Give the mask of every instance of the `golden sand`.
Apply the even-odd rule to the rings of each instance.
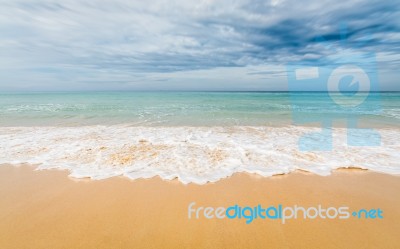
[[[0,169],[0,248],[131,248],[385,248],[400,248],[400,177],[380,174],[357,170],[340,170],[327,177],[323,177],[301,172],[267,178],[243,174],[238,174],[213,184],[201,185],[183,185],[177,181],[163,181],[159,178],[131,181],[127,179],[117,178],[98,181],[81,180],[77,181],[67,177],[67,172],[57,171],[34,171],[31,166],[12,167],[2,165]],[[257,219],[247,226],[244,220],[214,219],[187,219],[188,204],[194,201],[199,206],[228,206],[233,204],[246,205],[289,205],[316,206],[320,204],[324,206],[348,206],[352,208],[381,208],[384,212],[384,219],[312,220],[290,220],[284,225],[278,220],[265,220]]]

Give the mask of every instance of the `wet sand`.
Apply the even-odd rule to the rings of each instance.
[[[400,248],[400,177],[359,170],[338,170],[330,176],[324,177],[302,172],[266,178],[245,174],[238,174],[213,184],[199,185],[184,185],[176,181],[164,181],[158,178],[131,181],[125,178],[115,178],[98,181],[82,180],[78,181],[68,177],[66,171],[34,171],[32,166],[9,166],[1,165],[0,170],[0,248],[165,248]],[[287,221],[285,225],[279,220],[267,220],[257,219],[247,226],[244,219],[188,219],[188,204],[194,201],[199,206],[227,206],[235,204],[253,206],[260,204],[267,206],[280,204],[288,206],[298,205],[305,206],[348,206],[352,209],[367,208],[379,208],[383,210],[384,219],[369,219],[325,220],[321,219],[309,220],[300,219]]]

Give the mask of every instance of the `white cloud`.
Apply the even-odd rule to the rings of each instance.
[[[169,79],[162,84],[173,84],[184,89],[195,81],[190,75],[196,76],[198,72],[211,71],[215,78],[207,78],[213,85],[220,84],[230,88],[224,81],[236,83],[231,87],[247,87],[249,81],[262,82],[277,75],[271,70],[270,75],[244,74],[238,80],[237,73],[259,66],[270,68],[290,61],[323,59],[327,52],[314,42],[315,38],[321,35],[334,44],[339,44],[338,24],[342,19],[348,23],[349,33],[354,36],[353,43],[367,32],[374,32],[373,42],[364,46],[371,51],[376,50],[391,55],[390,60],[392,67],[399,62],[399,6],[392,2],[351,0],[336,6],[333,0],[318,1],[248,0],[197,1],[193,0],[115,1],[78,1],[74,0],[54,1],[9,0],[1,2],[0,17],[0,77],[0,89],[28,87],[63,89],[71,87],[80,88],[105,88],[116,89],[128,86],[134,89],[140,82],[154,88],[160,84],[161,79]],[[385,22],[367,17],[379,12]],[[185,74],[192,82],[183,82],[178,76]],[[385,42],[392,44],[386,47]]]

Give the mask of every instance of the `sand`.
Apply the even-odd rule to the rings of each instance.
[[[264,178],[253,175],[239,174],[212,184],[202,185],[184,185],[176,181],[164,181],[158,178],[132,181],[124,178],[115,178],[98,181],[82,180],[78,181],[68,177],[68,172],[48,170],[44,171],[34,171],[32,166],[13,166],[1,165],[0,170],[0,248],[140,248],[400,248],[400,177],[357,170],[340,170],[326,177],[300,172],[279,176]],[[290,205],[315,206],[319,204],[326,206],[348,206],[352,208],[381,208],[384,212],[384,219],[312,220],[289,220],[285,225],[278,220],[266,220],[258,219],[247,225],[244,220],[216,219],[188,219],[188,204],[194,201],[199,206],[258,205]]]

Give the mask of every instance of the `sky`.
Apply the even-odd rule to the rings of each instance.
[[[400,1],[379,0],[350,0],[346,1],[328,0],[234,0],[230,1],[192,0],[147,0],[115,1],[90,0],[84,1],[66,0],[60,1],[0,0],[0,91],[57,91],[162,90],[273,91],[290,91],[290,67],[295,66],[333,70],[343,64],[358,65],[367,72],[376,75],[382,91],[400,91]],[[307,90],[322,90],[309,85]],[[326,81],[325,75],[320,75],[322,83]]]

